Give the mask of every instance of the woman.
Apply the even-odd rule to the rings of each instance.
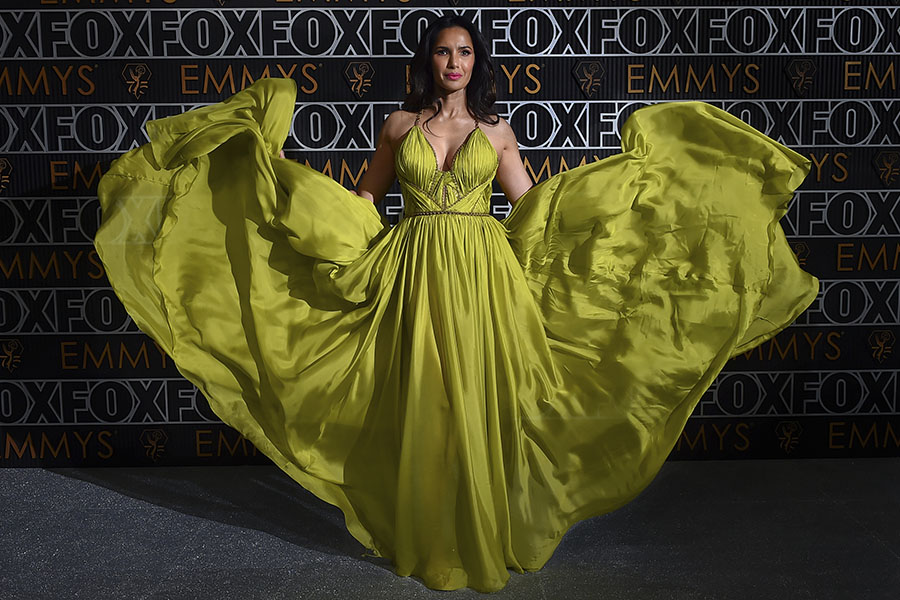
[[[483,40],[471,24],[453,17],[428,28],[412,63],[410,97],[385,121],[373,160],[355,195],[318,171],[277,157],[290,125],[297,86],[290,80],[262,80],[222,103],[147,124],[151,143],[118,159],[99,186],[104,222],[95,239],[113,286],[137,323],[168,352],[184,375],[202,390],[214,411],[305,488],[342,509],[350,533],[374,553],[391,559],[398,575],[416,575],[432,588],[492,591],[504,587],[510,573],[541,569],[571,524],[615,509],[636,496],[656,475],[699,399],[729,358],[775,335],[814,299],[818,282],[799,268],[778,222],[810,162],[723,111],[701,103],[674,103],[640,109],[623,126],[623,154],[561,173],[531,188],[508,123],[494,118],[490,63]],[[404,197],[404,216],[392,229],[374,209],[396,177]],[[501,222],[487,214],[494,176],[515,207]]]
[[[421,121],[422,131],[427,127],[434,139],[429,141],[425,136],[435,155],[439,170],[450,171],[458,151],[473,131],[473,122],[485,134],[499,157],[496,178],[511,204],[533,185],[521,161],[515,134],[507,122],[496,115],[493,105],[496,99],[493,68],[488,55],[486,40],[469,20],[456,16],[444,16],[433,22],[424,32],[412,61],[410,71],[411,91],[402,109],[391,113],[384,123],[374,155],[357,191],[359,195],[378,203],[396,179],[394,159],[402,139]]]

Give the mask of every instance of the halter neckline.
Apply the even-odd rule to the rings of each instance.
[[[436,170],[442,173],[448,173],[452,172],[458,155],[464,146],[466,146],[475,131],[480,129],[479,124],[477,119],[474,120],[475,126],[467,135],[463,141],[453,154],[451,161],[450,169],[446,170],[441,168],[442,165],[438,163],[437,154],[434,147],[425,135],[424,130],[419,124],[419,120],[422,114],[423,108],[417,114],[413,128],[419,130],[419,133],[431,151],[434,158]]]

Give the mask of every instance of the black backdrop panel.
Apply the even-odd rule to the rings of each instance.
[[[7,0],[0,14],[0,387],[0,466],[228,464],[267,462],[249,443],[215,417],[204,399],[151,340],[137,330],[110,288],[91,241],[99,223],[96,183],[116,156],[146,142],[146,122],[221,100],[264,76],[292,77],[299,86],[293,126],[285,147],[289,157],[313,166],[352,189],[364,171],[385,116],[398,107],[406,92],[406,66],[422,29],[438,14],[458,11],[474,19],[491,43],[501,112],[515,129],[526,165],[534,180],[619,152],[619,128],[635,109],[653,102],[701,99],[719,106],[809,157],[814,167],[782,223],[798,259],[823,282],[818,298],[793,326],[765,344],[732,360],[699,404],[671,455],[675,458],[835,457],[900,455],[897,338],[900,334],[900,100],[900,11],[893,1],[849,7],[847,2],[773,2],[723,8],[718,2],[514,1],[477,2],[218,0]],[[394,223],[403,209],[396,185],[379,209]],[[491,212],[505,217],[510,207],[496,186]]]

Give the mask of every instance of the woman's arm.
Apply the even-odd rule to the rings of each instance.
[[[497,134],[502,143],[499,164],[496,177],[510,204],[514,205],[519,198],[532,187],[533,183],[527,173],[521,158],[516,137],[512,129],[502,116],[500,122],[496,127]]]
[[[398,129],[402,129],[403,116],[402,111],[394,111],[387,118],[382,126],[374,154],[355,192],[359,196],[367,199],[376,204],[382,200],[396,178],[394,159],[393,142],[399,135]]]

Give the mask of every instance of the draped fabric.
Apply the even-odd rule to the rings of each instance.
[[[398,575],[415,575],[435,589],[500,590],[510,573],[541,569],[574,522],[613,510],[635,497],[656,475],[699,399],[729,358],[775,335],[812,302],[819,282],[799,268],[778,222],[809,169],[809,161],[723,111],[699,102],[661,104],[637,110],[623,126],[621,154],[554,175],[523,194],[503,221],[486,214],[499,158],[483,129],[474,127],[444,172],[419,124],[405,134],[394,159],[404,203],[403,218],[391,228],[372,204],[310,167],[277,157],[292,120],[297,85],[290,79],[263,79],[220,103],[148,123],[150,143],[118,158],[99,185],[104,220],[95,240],[111,283],[136,323],[165,349],[184,376],[202,391],[216,415],[243,435],[302,486],[343,511],[349,533],[377,555],[390,558]]]

